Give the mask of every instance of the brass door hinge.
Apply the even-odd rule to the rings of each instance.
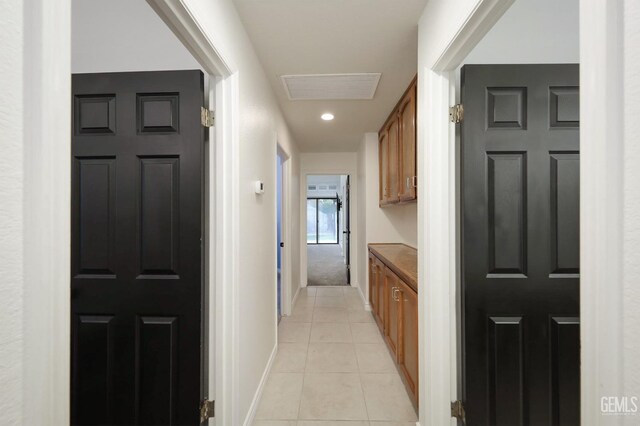
[[[457,124],[462,122],[464,117],[464,112],[463,105],[461,104],[457,104],[451,107],[450,106],[449,113],[450,121]]]
[[[203,107],[201,107],[201,125],[205,127],[213,127],[214,125],[215,117],[214,112]]]
[[[451,403],[451,417],[453,417],[459,420],[464,424],[466,424],[466,422],[464,406],[463,402],[461,400],[457,400],[452,402]]]
[[[203,400],[200,405],[200,424],[205,423],[209,419],[215,417],[215,400],[211,401],[212,400]]]

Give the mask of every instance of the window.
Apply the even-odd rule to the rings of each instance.
[[[338,235],[339,224],[338,211],[338,202],[337,198],[309,198],[307,201],[307,244],[336,244],[339,242]]]

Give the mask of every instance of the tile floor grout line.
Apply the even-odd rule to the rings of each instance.
[[[300,419],[300,412],[302,404],[302,397],[304,392],[304,388],[307,366],[310,341],[311,332],[312,324],[309,330],[309,335],[307,341],[307,348],[305,356],[305,366],[304,370],[302,374],[302,386],[300,392],[298,408],[296,415],[296,426]],[[314,295],[314,303],[315,301],[315,293]]]
[[[363,402],[364,402],[367,420],[368,424],[371,421],[367,401],[365,396],[364,387],[362,381],[361,371],[360,367],[360,363],[358,359],[355,343],[353,340],[353,333],[351,328],[350,326],[350,331],[352,335],[352,340],[353,350],[355,354],[356,363],[357,367],[358,375],[358,380],[360,384],[360,388],[362,393]]]

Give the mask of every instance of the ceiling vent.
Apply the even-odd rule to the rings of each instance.
[[[381,76],[381,73],[353,73],[351,74],[324,74],[302,75],[285,75],[281,76],[287,95],[290,100],[368,100],[373,99]]]

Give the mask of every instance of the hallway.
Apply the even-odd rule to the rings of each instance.
[[[337,244],[317,244],[315,245],[307,245],[308,259],[308,279],[307,277],[308,286],[347,286],[346,275],[346,267],[341,246]]]
[[[291,316],[283,318],[279,326],[278,351],[261,399],[253,426],[413,426],[418,419],[381,335],[370,313],[364,310],[362,300],[356,287],[328,287],[314,288],[302,288]]]

